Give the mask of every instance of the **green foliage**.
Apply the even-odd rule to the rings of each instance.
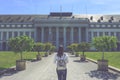
[[[41,51],[44,50],[45,47],[43,43],[37,42],[38,43],[34,43],[34,48],[33,46],[34,51],[37,51],[39,55],[40,50]]]
[[[19,58],[19,54],[16,54],[11,51],[0,51],[0,70],[3,69],[9,68],[15,66],[15,63],[18,58]],[[35,58],[36,56],[36,52],[23,52],[23,58],[26,60],[31,60]],[[46,52],[42,52],[40,53],[44,55],[45,53]],[[29,56],[29,54],[30,54],[30,55]]]
[[[67,47],[73,51],[78,51],[77,46],[79,45],[77,43],[73,43],[69,46]]]
[[[51,52],[55,52],[54,51],[56,47],[55,46],[51,46]]]
[[[84,54],[84,52],[88,50],[89,50],[90,46],[90,44],[85,42],[81,42],[83,43],[78,44],[78,50],[83,52],[83,56]]]
[[[105,59],[109,60],[109,65],[116,67],[120,69],[120,52],[105,52]],[[100,52],[86,52],[86,56],[89,58],[96,60],[100,59],[101,57],[99,56],[101,56]]]
[[[18,36],[20,37],[10,38],[10,39],[8,43],[9,46],[12,51],[16,53],[21,53],[21,61],[22,59],[22,52],[24,51],[28,51],[32,50],[34,43],[33,39],[29,38],[31,37],[25,36]]]
[[[49,51],[51,49],[52,45],[52,44],[48,42],[49,43],[45,43],[45,51]]]
[[[93,44],[96,49],[100,51],[103,51],[102,59],[104,59],[104,51],[110,51],[112,49],[117,47],[117,38],[113,36],[100,36],[102,37],[97,37],[93,38]]]
[[[102,50],[107,51],[108,51],[112,49],[112,48],[116,48],[117,46],[117,38],[113,36],[103,36],[101,37],[97,37],[93,38],[93,44],[97,50],[98,49],[100,51],[104,51]]]

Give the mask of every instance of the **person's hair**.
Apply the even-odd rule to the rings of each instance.
[[[57,56],[61,57],[62,56],[64,51],[63,46],[60,46],[57,53]]]

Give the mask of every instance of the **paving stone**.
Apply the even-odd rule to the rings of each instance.
[[[46,57],[45,57],[40,61],[31,62],[27,62],[27,66],[26,70],[18,72],[15,73],[10,75],[10,72],[7,76],[7,74],[2,76],[1,78],[0,76],[0,80],[57,80],[56,67],[56,63],[55,65],[53,61],[54,59],[54,54],[53,54]],[[67,80],[120,80],[120,74],[112,71],[107,72],[103,72],[97,71],[97,65],[94,63],[88,61],[84,62],[80,62],[80,58],[78,57],[73,56],[75,55],[69,55],[69,62],[67,66],[68,67],[67,70]]]

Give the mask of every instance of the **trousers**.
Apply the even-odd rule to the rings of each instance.
[[[59,80],[66,80],[67,73],[67,69],[63,70],[55,70],[57,71],[58,79]]]

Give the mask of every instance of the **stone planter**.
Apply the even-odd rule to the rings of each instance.
[[[98,65],[98,69],[96,70],[103,71],[108,71],[108,60],[97,60]]]
[[[48,52],[46,52],[45,55],[46,58],[48,56]]]
[[[27,69],[26,68],[26,61],[24,60],[16,60],[16,70],[19,71]]]
[[[53,54],[51,53],[53,52],[49,52],[49,55]]]
[[[76,53],[75,56],[78,57],[79,57],[79,54]]]
[[[36,56],[37,60],[41,60],[42,58],[43,57],[39,54],[37,55]]]
[[[80,61],[85,61],[86,59],[86,55],[80,55]]]

